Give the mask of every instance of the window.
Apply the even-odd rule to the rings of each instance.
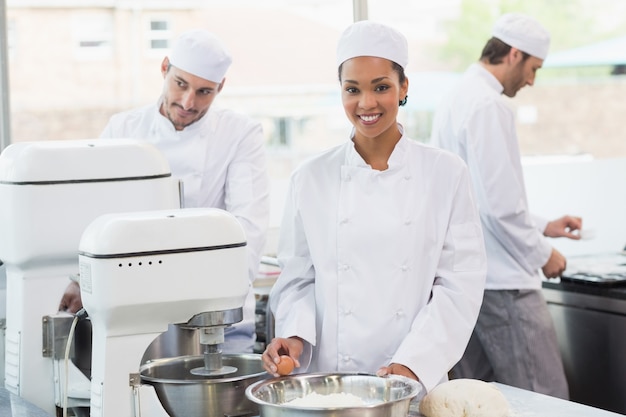
[[[13,56],[16,45],[16,38],[17,34],[16,33],[16,29],[15,20],[10,18],[7,22],[7,46],[9,57]]]
[[[404,123],[411,137],[418,140],[428,140],[430,124],[439,99],[472,62],[476,62],[486,41],[490,35],[492,24],[499,15],[513,11],[526,13],[535,17],[551,32],[550,52],[532,87],[523,88],[509,103],[517,118],[517,130],[521,152],[524,157],[591,157],[598,159],[626,156],[626,143],[623,139],[621,116],[626,85],[624,50],[626,46],[626,28],[623,17],[626,10],[626,3],[620,0],[556,0],[548,2],[541,0],[475,2],[458,0],[424,1],[396,0],[368,0],[370,19],[385,22],[399,29],[407,36],[410,45],[408,77],[410,81],[409,100],[403,111],[406,117]],[[570,59],[579,51],[578,60]]]
[[[160,19],[151,19],[149,22],[149,28],[147,36],[149,44],[149,49],[150,53],[154,53],[161,55],[163,51],[170,48],[170,40],[172,35],[170,28],[170,24],[168,20]]]
[[[81,74],[71,82],[73,94],[85,94],[70,101],[75,104],[79,100],[103,119],[94,120],[93,126],[103,126],[109,113],[153,101],[160,90],[162,79],[154,61],[165,56],[174,38],[186,28],[203,27],[217,34],[229,46],[234,60],[218,103],[245,112],[258,119],[284,120],[271,128],[278,133],[270,142],[285,150],[292,150],[296,159],[344,140],[349,132],[339,98],[334,57],[336,42],[341,32],[353,19],[353,2],[325,0],[289,0],[258,2],[246,0],[213,0],[209,8],[190,2],[185,5],[160,3],[159,9],[144,7],[93,8],[83,5],[61,10],[56,6],[42,3],[35,7],[8,6],[8,55],[21,69],[41,66],[37,60],[48,54],[57,58],[57,72]],[[407,71],[410,81],[409,102],[401,111],[401,120],[410,136],[423,142],[428,139],[432,114],[441,96],[469,64],[476,60],[496,16],[512,7],[533,14],[551,29],[553,36],[552,54],[626,35],[623,22],[626,3],[621,0],[558,0],[547,2],[541,0],[477,2],[457,0],[424,1],[394,0],[366,0],[368,18],[391,24],[403,32],[410,41],[410,59]],[[517,115],[521,150],[524,155],[590,154],[597,158],[626,155],[619,110],[626,91],[625,61],[609,67],[579,68],[543,68],[539,73],[534,87],[523,89],[511,103]],[[14,69],[11,73],[12,97],[22,100],[14,107],[25,112],[42,107],[40,98],[35,99],[29,89],[28,74]],[[87,137],[96,135],[101,130],[85,131],[84,126],[57,126],[60,119],[65,123],[78,123],[74,118],[50,118],[64,135]],[[64,97],[57,73],[39,81],[46,86],[46,97]],[[14,123],[13,138],[21,140],[38,136],[28,131],[32,123]],[[38,54],[28,53],[18,41],[32,43],[33,38],[42,45]],[[110,65],[92,67],[88,63],[76,65],[72,57],[81,61],[108,60]],[[289,125],[293,117],[307,121],[305,130]],[[46,37],[40,36],[41,22],[46,22]],[[65,111],[58,102],[55,111]],[[17,47],[26,52],[16,56]],[[42,126],[42,131],[53,132],[50,128]]]
[[[74,57],[80,60],[89,60],[110,59],[112,56],[113,20],[111,14],[94,14],[83,12],[75,12],[72,17],[72,34],[74,41]]]

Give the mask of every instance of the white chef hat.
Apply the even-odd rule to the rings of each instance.
[[[399,64],[402,68],[406,68],[408,61],[408,44],[406,38],[398,31],[388,26],[371,21],[365,20],[354,23],[346,29],[340,37],[337,49],[337,67],[349,59],[360,56],[370,56],[384,58]]]
[[[501,16],[496,22],[492,31],[492,35],[510,46],[543,60],[546,58],[550,44],[550,35],[546,28],[533,18],[519,13],[509,13]]]
[[[169,58],[169,62],[174,66],[195,76],[217,83],[221,83],[232,61],[232,58],[223,43],[214,35],[205,30],[199,29],[195,29],[183,33],[175,42],[171,51]]]

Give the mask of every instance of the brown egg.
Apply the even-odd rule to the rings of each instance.
[[[292,358],[288,356],[284,355],[280,355],[280,360],[278,364],[276,364],[277,368],[277,373],[280,375],[289,375],[293,370],[295,366],[295,364]]]

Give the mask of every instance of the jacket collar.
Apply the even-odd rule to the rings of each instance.
[[[392,171],[404,165],[405,157],[407,152],[408,142],[409,139],[404,135],[404,127],[399,123],[397,123],[398,128],[402,135],[389,158],[388,163],[388,169],[385,171]],[[353,128],[350,136],[350,140],[348,144],[348,149],[346,156],[345,164],[349,166],[372,169],[370,167],[356,150],[353,140],[355,132],[355,129]]]
[[[478,63],[473,63],[468,69],[467,74],[477,76],[484,80],[486,84],[499,94],[502,94],[504,88],[503,86],[494,75]]]

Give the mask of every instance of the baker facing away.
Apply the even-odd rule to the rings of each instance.
[[[467,162],[477,199],[487,252],[487,277],[485,294],[477,324],[463,358],[452,370],[455,377],[494,381],[567,399],[568,389],[553,323],[541,290],[540,268],[547,278],[559,277],[567,265],[564,256],[550,245],[546,237],[566,237],[579,240],[579,235],[573,232],[582,228],[582,219],[574,216],[565,216],[550,222],[530,213],[527,200],[514,114],[503,96],[514,97],[521,88],[534,85],[536,75],[547,55],[550,42],[549,32],[535,19],[519,13],[502,15],[496,22],[491,37],[483,48],[479,61],[467,70],[459,83],[443,101],[435,116],[432,133],[432,144],[456,153]]]

